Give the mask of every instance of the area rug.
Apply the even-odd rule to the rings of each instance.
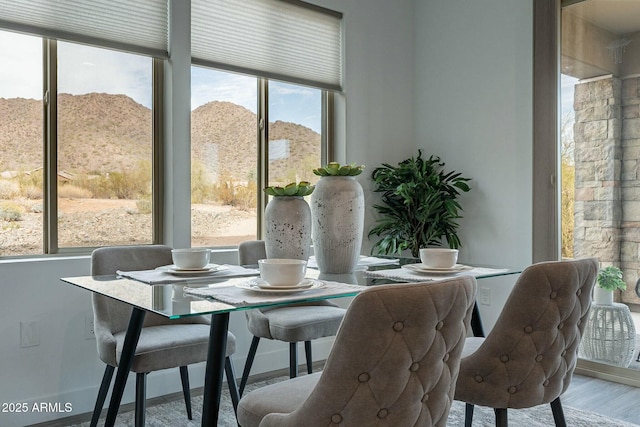
[[[146,416],[146,427],[199,427],[201,418],[202,396],[193,396],[192,400],[193,412],[193,421],[187,419],[183,400],[179,400],[147,407]],[[564,411],[567,425],[573,427],[638,427],[638,425],[605,417],[601,415],[565,406]],[[555,426],[549,405],[542,405],[536,408],[521,410],[508,410],[509,426],[544,427]],[[222,396],[221,409],[218,426],[226,427],[237,426],[228,394],[225,389]],[[495,427],[495,420],[493,411],[487,408],[477,407],[474,412],[473,427]],[[448,418],[447,427],[464,426],[464,404],[460,402],[454,402]],[[119,413],[116,423],[116,427],[134,427],[133,411]],[[269,384],[287,379],[285,376],[247,385],[247,391]],[[72,424],[68,427],[89,427],[89,422],[78,424]],[[103,425],[103,419],[98,423]]]

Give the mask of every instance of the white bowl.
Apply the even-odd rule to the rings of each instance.
[[[457,262],[458,254],[458,249],[440,248],[422,248],[420,251],[420,258],[422,263],[429,268],[453,268]]]
[[[262,259],[258,260],[258,264],[261,277],[267,283],[274,286],[297,286],[304,278],[306,273],[307,261],[296,259],[271,258],[267,259]]]
[[[201,269],[207,266],[210,260],[210,250],[206,248],[187,248],[183,249],[172,249],[172,259],[175,266],[180,269]]]

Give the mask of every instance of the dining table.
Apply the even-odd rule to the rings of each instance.
[[[420,268],[420,259],[407,258],[362,256],[354,272],[346,274],[324,274],[317,269],[313,256],[309,260],[306,277],[311,285],[288,292],[274,292],[258,286],[259,270],[254,266],[219,265],[208,274],[184,275],[174,275],[162,268],[149,271],[119,271],[115,275],[65,277],[60,280],[88,291],[112,298],[130,305],[132,308],[104,426],[114,426],[146,313],[155,313],[171,319],[177,319],[193,316],[211,315],[209,345],[205,371],[201,426],[208,427],[217,425],[222,387],[229,318],[231,312],[274,306],[284,306],[297,303],[337,298],[353,297],[367,287],[381,284],[435,281],[462,275],[472,275],[478,280],[521,273],[521,269],[515,268],[458,264],[453,270],[443,271]],[[476,303],[471,322],[474,336],[484,336],[481,318]]]

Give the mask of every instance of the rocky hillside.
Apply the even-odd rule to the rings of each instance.
[[[59,163],[61,169],[75,173],[120,171],[135,169],[141,160],[149,158],[151,149],[151,111],[126,96],[93,93],[84,95],[61,94],[59,98]],[[195,161],[201,162],[207,171],[216,176],[222,176],[245,181],[255,176],[256,140],[256,115],[245,108],[229,102],[212,102],[195,109],[192,114],[192,146]],[[12,99],[0,99],[0,171],[34,169],[42,165],[42,103],[37,100],[16,98]],[[297,124],[278,121],[270,124],[270,139],[284,140],[277,147],[287,147],[292,156],[286,160],[274,160],[271,166],[271,176],[292,175],[291,167],[306,167],[310,158],[319,159],[320,154],[319,147],[320,135],[308,128]]]

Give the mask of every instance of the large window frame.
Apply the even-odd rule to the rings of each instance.
[[[42,38],[43,54],[42,62],[43,74],[43,164],[43,255],[50,255],[59,254],[63,255],[84,254],[91,252],[96,247],[60,247],[58,239],[58,187],[57,183],[58,161],[58,111],[57,98],[58,92],[57,41],[53,39]],[[152,243],[163,242],[161,198],[163,186],[162,173],[163,162],[162,157],[162,134],[159,120],[162,116],[162,86],[163,60],[154,58],[152,62],[152,94],[153,98],[152,107],[152,123],[153,128],[152,145]],[[14,257],[30,257],[39,255],[18,255]]]

